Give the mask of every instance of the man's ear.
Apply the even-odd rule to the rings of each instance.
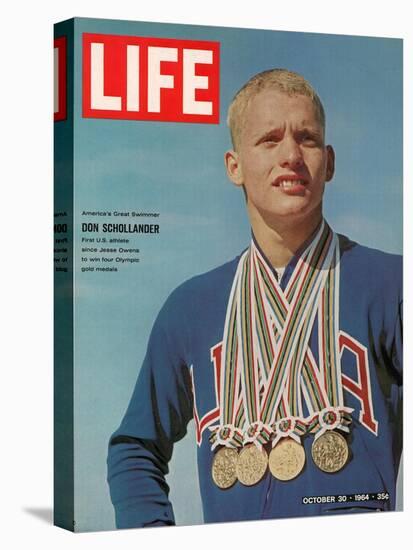
[[[327,159],[326,176],[326,180],[327,182],[331,181],[334,175],[335,169],[335,153],[333,148],[331,145],[327,145],[326,149],[327,151]]]
[[[239,186],[243,186],[243,177],[241,165],[239,155],[236,151],[230,150],[225,153],[225,164],[228,177],[235,185]]]

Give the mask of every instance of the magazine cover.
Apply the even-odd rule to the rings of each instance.
[[[75,532],[402,510],[402,124],[403,42],[399,39],[77,18],[55,24],[54,56],[55,202],[55,524]]]

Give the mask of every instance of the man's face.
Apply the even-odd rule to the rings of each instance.
[[[281,221],[287,224],[297,221],[313,220],[321,215],[321,207],[325,182],[332,178],[334,170],[334,152],[330,146],[325,147],[323,129],[311,99],[303,95],[290,96],[277,90],[269,89],[260,92],[252,98],[246,112],[238,152],[227,152],[226,163],[229,177],[237,185],[244,185],[251,222],[258,217],[267,221]]]

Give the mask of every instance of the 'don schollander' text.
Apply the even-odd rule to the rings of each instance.
[[[82,223],[81,228],[82,232],[99,232],[100,230],[104,233],[126,233],[149,234],[159,234],[160,230],[159,224],[143,224],[105,223],[101,224],[97,223]]]

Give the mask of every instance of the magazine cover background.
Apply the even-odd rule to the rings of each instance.
[[[77,218],[74,247],[76,296],[75,317],[75,508],[76,530],[114,529],[114,516],[106,482],[106,456],[109,436],[118,426],[127,406],[145,351],[150,330],[156,315],[167,296],[182,281],[230,260],[248,245],[250,237],[243,194],[229,183],[224,170],[223,155],[231,146],[225,121],[227,107],[235,92],[253,74],[271,67],[285,67],[302,73],[318,90],[327,114],[327,142],[334,145],[337,158],[336,174],[325,195],[325,216],[334,229],[366,245],[397,253],[402,253],[402,42],[398,40],[268,31],[114,21],[77,20],[75,39],[74,153],[75,179],[74,211]],[[81,116],[81,32],[192,39],[219,41],[221,58],[220,83],[221,112],[219,125],[87,119]],[[140,263],[122,266],[117,273],[83,273],[80,269],[81,237],[80,222],[153,222],[153,218],[101,218],[81,216],[82,211],[159,212],[160,235],[105,235],[130,238],[128,246],[140,248]],[[203,523],[197,478],[195,434],[191,421],[187,437],[176,445],[167,480],[178,525]]]

